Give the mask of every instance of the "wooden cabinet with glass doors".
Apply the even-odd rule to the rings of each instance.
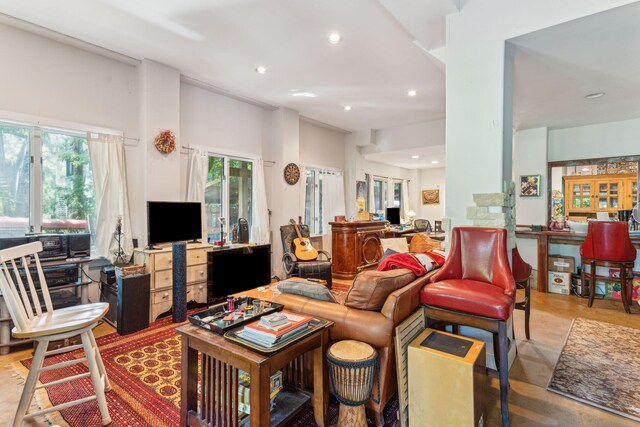
[[[615,213],[619,210],[632,209],[638,201],[638,180],[636,174],[621,174],[617,175],[581,175],[564,177],[565,216],[576,216],[595,217],[596,212],[604,212]]]

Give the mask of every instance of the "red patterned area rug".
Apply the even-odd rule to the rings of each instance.
[[[172,323],[170,317],[156,322],[150,327],[140,332],[125,336],[115,333],[96,339],[113,389],[106,395],[113,427],[174,426],[179,425],[181,344],[175,329],[177,325]],[[46,405],[56,405],[90,395],[93,390],[89,378],[84,378],[72,382],[47,388]],[[97,403],[94,401],[65,409],[60,412],[64,422],[73,427],[101,426],[101,419]],[[62,377],[87,372],[85,364],[78,364],[67,368],[42,373],[40,379],[41,383],[48,383]],[[287,427],[300,427],[315,426],[312,407],[308,405],[293,419],[287,423]],[[392,399],[385,410],[386,427],[395,425],[398,402],[397,397]],[[81,350],[48,358],[46,365],[82,357]],[[338,404],[330,403],[330,425],[336,425],[338,416]],[[18,362],[24,376],[31,363],[31,358]]]

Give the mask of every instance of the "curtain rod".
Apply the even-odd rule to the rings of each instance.
[[[224,157],[230,157],[234,159],[252,161],[256,160],[255,158],[245,157],[246,156],[233,155],[221,153],[213,152],[208,150],[205,152],[209,155]],[[181,154],[188,154],[189,151],[193,151],[197,149],[187,146],[181,146]],[[274,161],[266,160],[262,159],[264,163],[273,164],[277,163]]]
[[[411,182],[411,180],[409,179],[398,178],[392,177],[388,177],[379,175],[371,174],[367,174],[374,177],[388,179],[390,178],[394,180],[400,181],[404,181]]]

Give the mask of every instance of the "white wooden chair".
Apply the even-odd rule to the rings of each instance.
[[[106,373],[92,330],[108,310],[108,303],[97,303],[80,305],[54,310],[38,255],[43,248],[41,242],[34,242],[0,251],[0,266],[2,270],[0,277],[0,288],[15,326],[12,332],[15,338],[30,338],[36,341],[37,345],[31,365],[17,409],[13,424],[14,427],[22,426],[24,419],[33,417],[97,399],[104,425],[110,424],[111,420],[106,403],[105,392],[111,389]],[[27,414],[35,390],[90,376],[96,394]],[[39,373],[84,362],[88,362],[89,372],[72,376],[38,386]],[[46,356],[64,353],[84,347],[85,357],[75,360],[57,363],[43,368],[43,362]],[[81,334],[82,344],[47,351],[49,341],[67,338]],[[24,271],[24,266],[33,267],[34,263],[37,270],[40,287],[38,292],[30,274],[26,274],[26,285],[19,271]],[[39,292],[44,302],[43,308],[39,296]]]

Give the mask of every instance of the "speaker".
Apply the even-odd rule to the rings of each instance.
[[[91,234],[87,233],[81,234],[68,234],[68,245],[69,257],[73,258],[90,257]]]
[[[25,236],[23,237],[14,237],[0,238],[0,250],[9,248],[22,245],[28,243],[29,243],[29,238]]]
[[[238,223],[238,243],[249,243],[249,235],[248,222],[247,220],[243,218],[239,218]]]
[[[145,274],[122,277],[117,275],[117,324],[116,326],[118,334],[123,335],[130,334],[149,327],[150,292],[150,274]]]

